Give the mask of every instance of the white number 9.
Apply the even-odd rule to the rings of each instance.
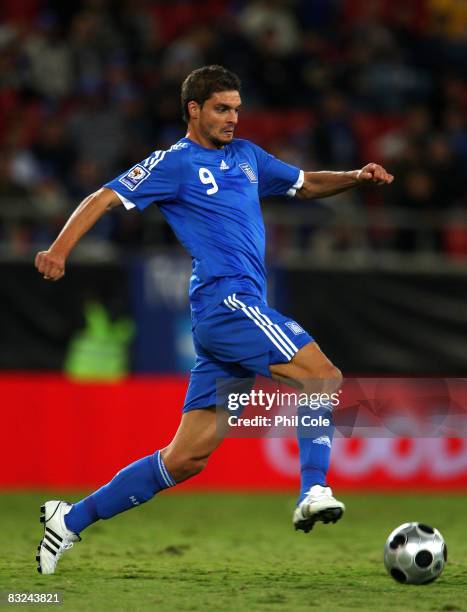
[[[213,185],[206,191],[207,195],[212,195],[216,193],[219,189],[214,177],[211,171],[205,168],[199,168],[199,177],[201,182],[206,185]]]

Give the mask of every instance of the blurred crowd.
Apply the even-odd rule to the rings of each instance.
[[[382,162],[398,177],[392,188],[380,193],[370,189],[350,196],[349,212],[356,205],[380,220],[365,236],[370,247],[412,251],[420,248],[418,223],[426,226],[427,244],[438,251],[467,247],[454,222],[467,208],[467,2],[460,0],[167,0],[85,0],[81,2],[53,0],[2,0],[0,4],[0,243],[15,252],[26,252],[37,245],[47,243],[81,199],[156,148],[166,148],[184,134],[179,105],[180,83],[191,70],[207,63],[224,64],[242,77],[245,111],[244,134],[283,158],[308,169],[352,169],[368,161]],[[143,243],[166,244],[173,240],[171,233],[157,224],[152,232],[147,230],[145,217],[120,211],[103,219],[93,232],[94,238],[131,248]],[[399,230],[385,228],[385,214],[398,210]],[[344,249],[348,240],[342,230],[336,246]],[[448,234],[441,228],[455,228]]]

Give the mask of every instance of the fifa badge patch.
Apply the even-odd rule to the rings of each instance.
[[[239,166],[247,177],[251,183],[256,183],[259,181],[258,180],[255,173],[249,164],[245,162],[246,163],[243,163],[239,164]]]
[[[302,333],[305,333],[304,329],[297,323],[294,321],[289,321],[284,324],[296,335],[298,335]]]
[[[131,169],[128,173],[119,179],[119,183],[120,182],[130,190],[133,191],[148,177],[150,173],[147,169],[142,166],[138,164]]]

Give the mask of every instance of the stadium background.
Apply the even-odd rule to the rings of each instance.
[[[307,327],[346,375],[464,376],[466,371],[467,155],[467,4],[453,0],[324,0],[164,2],[91,0],[84,2],[5,0],[0,3],[0,388],[2,407],[1,485],[2,489],[89,488],[105,481],[123,465],[167,443],[177,424],[192,356],[186,287],[191,265],[155,208],[141,215],[120,211],[107,215],[80,244],[71,258],[66,278],[56,284],[45,283],[33,269],[34,252],[47,247],[81,198],[152,150],[167,147],[184,134],[179,107],[179,84],[189,71],[206,63],[222,63],[242,76],[244,104],[238,132],[304,169],[352,169],[368,161],[382,162],[397,178],[388,189],[366,188],[313,204],[277,199],[263,204],[267,223],[271,302]],[[335,445],[331,482],[340,488],[467,489],[467,445],[463,439],[387,439],[338,440]],[[297,457],[293,440],[227,440],[204,473],[185,488],[296,490]],[[61,428],[52,445],[44,444],[59,423]]]

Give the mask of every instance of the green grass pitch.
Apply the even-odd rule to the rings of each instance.
[[[467,497],[451,495],[436,496],[370,495],[339,495],[348,506],[344,519],[334,525],[317,524],[309,535],[293,531],[291,524],[293,496],[278,494],[188,494],[164,493],[144,506],[93,526],[83,534],[83,541],[62,557],[56,576],[42,576],[36,572],[35,553],[43,530],[38,520],[40,504],[46,499],[55,499],[49,494],[5,494],[0,496],[0,591],[4,592],[60,592],[63,600],[62,610],[153,610],[164,611],[185,610],[285,611],[310,610],[392,610],[466,610],[467,564]],[[386,574],[382,561],[382,549],[389,532],[401,523],[414,520],[425,522],[440,529],[448,545],[448,564],[439,580],[427,586],[399,585]],[[50,610],[51,605],[32,607]],[[3,609],[23,607],[10,605]]]

